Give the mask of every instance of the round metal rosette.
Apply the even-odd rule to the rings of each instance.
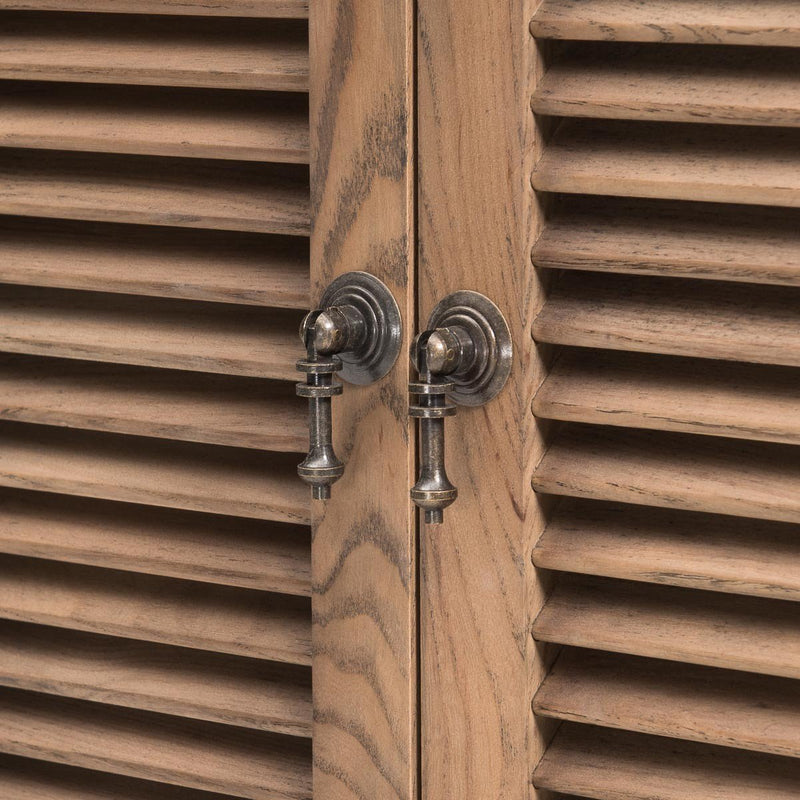
[[[502,390],[510,374],[513,361],[513,346],[509,327],[500,309],[484,295],[471,291],[458,291],[444,298],[434,309],[428,321],[428,329],[444,328],[459,329],[467,334],[466,339],[472,343],[472,353],[466,353],[457,369],[446,376],[455,386],[448,396],[456,403],[466,406],[480,406],[492,399]]]
[[[355,349],[338,353],[342,366],[340,374],[345,381],[358,385],[368,385],[382,378],[391,370],[401,352],[402,324],[399,307],[388,287],[373,275],[358,270],[344,274],[333,281],[326,290],[321,300],[321,308],[348,306],[356,307],[365,320],[365,334]]]

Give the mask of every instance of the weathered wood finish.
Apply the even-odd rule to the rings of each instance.
[[[284,18],[303,19],[308,17],[309,0],[215,0],[211,2],[207,0],[0,0],[0,9],[17,10],[73,11],[92,12],[106,12],[140,14],[209,16],[263,18]]]
[[[434,305],[451,292],[464,289],[482,292],[498,304],[510,323],[516,351],[513,375],[501,395],[484,408],[462,409],[447,425],[447,470],[461,496],[445,513],[444,525],[422,529],[421,542],[422,789],[426,800],[449,800],[455,796],[475,800],[521,800],[529,795],[530,766],[542,752],[544,734],[534,728],[529,702],[545,668],[529,638],[529,622],[544,594],[531,568],[530,549],[541,528],[541,516],[526,479],[542,448],[527,409],[542,372],[529,339],[529,324],[542,299],[537,279],[529,265],[530,246],[538,231],[538,218],[528,181],[536,147],[529,101],[539,63],[535,46],[527,35],[527,23],[536,3],[526,0],[498,3],[465,3],[454,0],[425,0],[419,3],[420,281],[419,319],[423,325]]]
[[[334,437],[338,453],[347,463],[347,472],[333,489],[333,499],[314,508],[315,526],[312,550],[314,679],[314,796],[328,800],[411,800],[417,796],[416,549],[414,520],[409,499],[414,451],[407,414],[408,348],[414,320],[414,241],[413,2],[376,3],[372,0],[318,0],[311,7],[312,278],[314,300],[335,276],[354,269],[368,271],[388,284],[399,304],[405,326],[402,353],[392,372],[379,383],[365,388],[346,386],[343,399],[334,402]]]

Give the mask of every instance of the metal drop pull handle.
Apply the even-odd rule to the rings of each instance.
[[[445,509],[457,499],[458,491],[448,479],[445,463],[445,418],[457,414],[457,406],[446,403],[448,397],[461,406],[479,406],[488,402],[501,391],[509,376],[513,360],[513,350],[509,327],[500,310],[486,297],[476,292],[460,291],[448,296],[437,305],[428,320],[428,329],[414,339],[411,356],[420,378],[409,383],[409,392],[418,399],[410,404],[409,415],[420,420],[420,472],[418,481],[411,490],[411,498],[425,513],[425,523],[442,524]]]
[[[351,272],[337,278],[324,292],[319,309],[311,311],[301,323],[300,335],[306,349],[306,357],[297,362],[297,369],[306,375],[306,382],[297,384],[297,394],[309,400],[309,452],[298,468],[298,475],[312,487],[312,497],[318,500],[330,498],[332,485],[342,477],[345,467],[334,451],[332,398],[343,393],[343,385],[333,380],[338,372],[345,382],[357,385],[368,385],[384,377],[395,363],[401,347],[402,328],[399,308],[390,291],[380,280],[365,272]]]

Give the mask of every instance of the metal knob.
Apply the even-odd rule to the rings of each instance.
[[[343,384],[334,382],[334,375],[338,372],[347,383],[367,385],[385,376],[394,364],[400,351],[402,329],[399,309],[389,289],[374,276],[361,272],[351,272],[342,276],[329,285],[322,298],[321,308],[310,312],[301,323],[300,335],[306,349],[306,357],[297,362],[297,369],[306,375],[305,382],[297,384],[297,394],[309,400],[309,452],[298,468],[298,475],[312,487],[312,497],[318,500],[330,498],[332,485],[342,477],[345,467],[334,451],[332,398],[343,393]]]
[[[458,492],[447,476],[445,462],[445,418],[456,414],[457,406],[446,403],[448,396],[460,405],[473,406],[482,405],[495,397],[504,386],[511,371],[513,355],[509,328],[501,312],[487,297],[474,292],[456,292],[437,305],[429,320],[428,329],[414,339],[411,355],[420,379],[409,384],[409,392],[418,399],[410,404],[409,416],[420,420],[420,472],[418,481],[411,490],[411,499],[424,511],[426,524],[442,524],[445,510],[457,499]]]

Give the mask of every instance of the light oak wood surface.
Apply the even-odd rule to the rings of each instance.
[[[743,284],[646,277],[569,272],[561,278],[550,293],[546,305],[533,323],[533,336],[539,342],[586,347],[594,347],[800,367],[800,292],[794,287],[755,287]]]
[[[251,800],[311,800],[311,789],[307,741],[208,723],[189,722],[173,717],[120,709],[73,700],[60,699],[6,689],[0,692],[0,748],[13,755],[41,758],[60,763],[208,790],[220,791]]]
[[[795,446],[729,440],[680,434],[570,425],[559,432],[533,477],[533,487],[540,492],[669,508],[718,513],[795,523],[800,522],[800,499],[797,488],[800,477],[800,453]]]
[[[296,477],[297,456],[233,448],[215,448],[211,446],[86,432],[4,422],[0,426],[0,485],[12,488],[58,493],[300,524],[309,522],[309,496]]]
[[[0,685],[7,687],[208,721],[301,737],[310,737],[312,716],[310,670],[305,669],[154,644],[12,622],[1,622],[0,627]]]
[[[684,800],[691,797],[695,800],[795,800],[800,790],[800,764],[794,759],[745,752],[733,749],[693,743],[673,743],[666,748],[662,738],[596,729],[588,726],[565,724],[559,731],[553,745],[534,773],[534,785],[564,792],[574,792],[584,797],[600,800]]]
[[[4,555],[0,560],[0,611],[5,619],[247,657],[305,665],[311,664],[309,609],[308,599],[194,582]]]
[[[531,24],[532,35],[543,38],[590,40],[661,42],[682,42],[696,44],[738,44],[756,46],[778,46],[795,47],[800,45],[800,12],[794,0],[762,0],[757,4],[744,0],[649,0],[643,3],[638,0],[544,0],[538,7]]]
[[[542,568],[688,587],[737,594],[800,600],[800,539],[796,525],[759,520],[613,503],[603,503],[570,498],[562,501],[552,513],[546,530],[534,549],[533,562]]]
[[[300,165],[273,165],[201,161],[133,156],[48,152],[32,160],[25,151],[9,149],[0,156],[0,214],[108,222],[117,222],[304,236],[309,233],[307,170]]]
[[[0,253],[3,283],[175,298],[278,308],[308,309],[309,301],[308,241],[302,237],[283,237],[227,231],[155,227],[18,217],[0,217]]]
[[[0,144],[5,147],[64,150],[272,162],[308,163],[308,111],[306,98],[298,95],[276,94],[253,97],[251,92],[213,92],[184,89],[173,90],[150,87],[129,87],[83,86],[78,84],[6,83],[1,91],[3,114],[0,118]]]
[[[665,124],[609,120],[593,121],[565,119],[554,134],[533,174],[533,187],[539,191],[795,207],[800,207],[800,140],[795,129],[767,128],[759,132],[757,145],[753,146],[751,129],[723,125],[717,126],[677,123]]]
[[[604,425],[684,432],[800,445],[800,382],[796,369],[715,361],[653,356],[644,354],[567,348],[560,356],[534,399],[533,410],[537,417]]]
[[[544,230],[533,251],[533,263],[540,267],[671,276],[765,284],[800,285],[800,215],[796,210],[700,203],[569,196],[550,214]]]
[[[558,55],[532,98],[533,112],[555,116],[772,126],[800,126],[800,60],[796,51],[789,49],[764,50],[753,48],[641,45],[589,45],[582,43],[579,49]]]
[[[309,0],[215,0],[211,2],[207,0],[0,0],[0,9],[9,10],[68,11],[130,13],[145,14],[215,16],[283,18],[303,19],[308,17]]]
[[[306,25],[287,21],[185,18],[179,23],[167,16],[118,17],[101,15],[6,12],[0,38],[0,78],[8,79],[261,90],[308,91],[308,50]]]
[[[290,384],[234,377],[112,365],[105,363],[1,355],[0,360],[0,419],[15,421],[282,452],[304,452],[308,440],[306,411]]]
[[[310,537],[307,527],[155,508],[38,492],[2,489],[0,493],[0,549],[5,553],[69,562],[301,596],[310,596]]]
[[[602,652],[569,648],[562,654],[534,699],[535,713],[564,720],[794,757],[800,757],[800,685],[797,681],[650,659],[625,657]]]
[[[797,627],[797,605],[790,601],[734,596],[721,593],[587,577],[560,576],[559,582],[533,625],[533,635],[537,640],[569,645],[796,679],[800,677],[800,632]]]
[[[156,299],[144,299],[127,296],[4,286],[0,288],[0,346],[7,353],[98,361],[291,381],[296,378],[295,361],[303,352],[297,333],[302,314],[298,312]]]

